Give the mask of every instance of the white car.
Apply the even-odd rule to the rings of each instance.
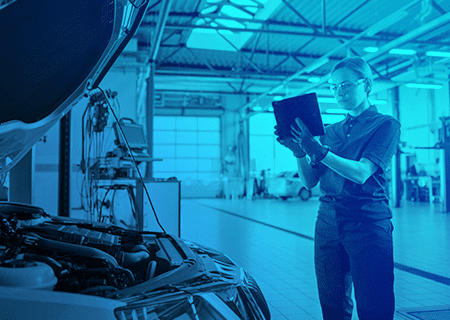
[[[270,319],[269,308],[259,287],[250,275],[222,253],[165,233],[133,230],[94,221],[49,215],[41,208],[21,203],[2,201],[0,205],[0,301],[1,319],[40,319],[149,320]],[[84,95],[91,95],[133,35],[150,3],[146,0],[37,1],[33,0],[12,0],[0,2],[0,94],[2,111],[0,115],[0,175],[4,175],[25,156],[35,143],[67,114]]]
[[[278,173],[274,176],[267,179],[267,186],[268,194],[281,199],[285,200],[289,198],[300,197],[301,200],[306,201],[313,196],[317,196],[320,194],[319,187],[317,186],[310,190],[307,189],[301,181],[299,177],[298,172],[292,171],[286,171]]]

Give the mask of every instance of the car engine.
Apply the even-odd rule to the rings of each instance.
[[[0,285],[51,290],[105,296],[115,291],[133,286],[153,278],[160,274],[175,268],[182,263],[169,258],[162,248],[161,241],[166,240],[152,233],[148,234],[101,223],[60,217],[51,217],[40,208],[22,204],[3,202],[0,206]]]

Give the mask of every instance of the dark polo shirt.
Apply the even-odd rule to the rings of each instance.
[[[366,158],[378,166],[377,170],[362,186],[343,177],[323,164],[319,164],[317,168],[320,175],[320,187],[322,194],[320,198],[319,214],[335,215],[337,221],[372,221],[392,218],[392,213],[388,203],[388,195],[386,191],[386,170],[397,148],[400,134],[400,123],[393,117],[379,113],[375,106],[371,106],[356,118],[349,115],[340,122],[327,126],[325,135],[321,137],[321,143],[330,147],[330,151],[339,156],[348,159],[358,161],[362,158]]]

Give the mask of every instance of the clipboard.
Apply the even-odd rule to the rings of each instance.
[[[291,125],[295,123],[295,118],[300,118],[305,124],[313,136],[320,136],[325,134],[325,131],[317,98],[316,92],[284,99],[279,101],[273,101],[272,104],[277,124],[277,130],[281,137],[292,136],[291,131]]]

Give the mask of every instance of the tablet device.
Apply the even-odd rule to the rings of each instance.
[[[313,136],[317,136],[324,135],[325,133],[324,127],[318,102],[316,93],[311,93],[272,102],[272,104],[277,124],[277,130],[281,137],[292,136],[291,131],[291,125],[295,123],[295,118],[300,118],[305,124]]]

